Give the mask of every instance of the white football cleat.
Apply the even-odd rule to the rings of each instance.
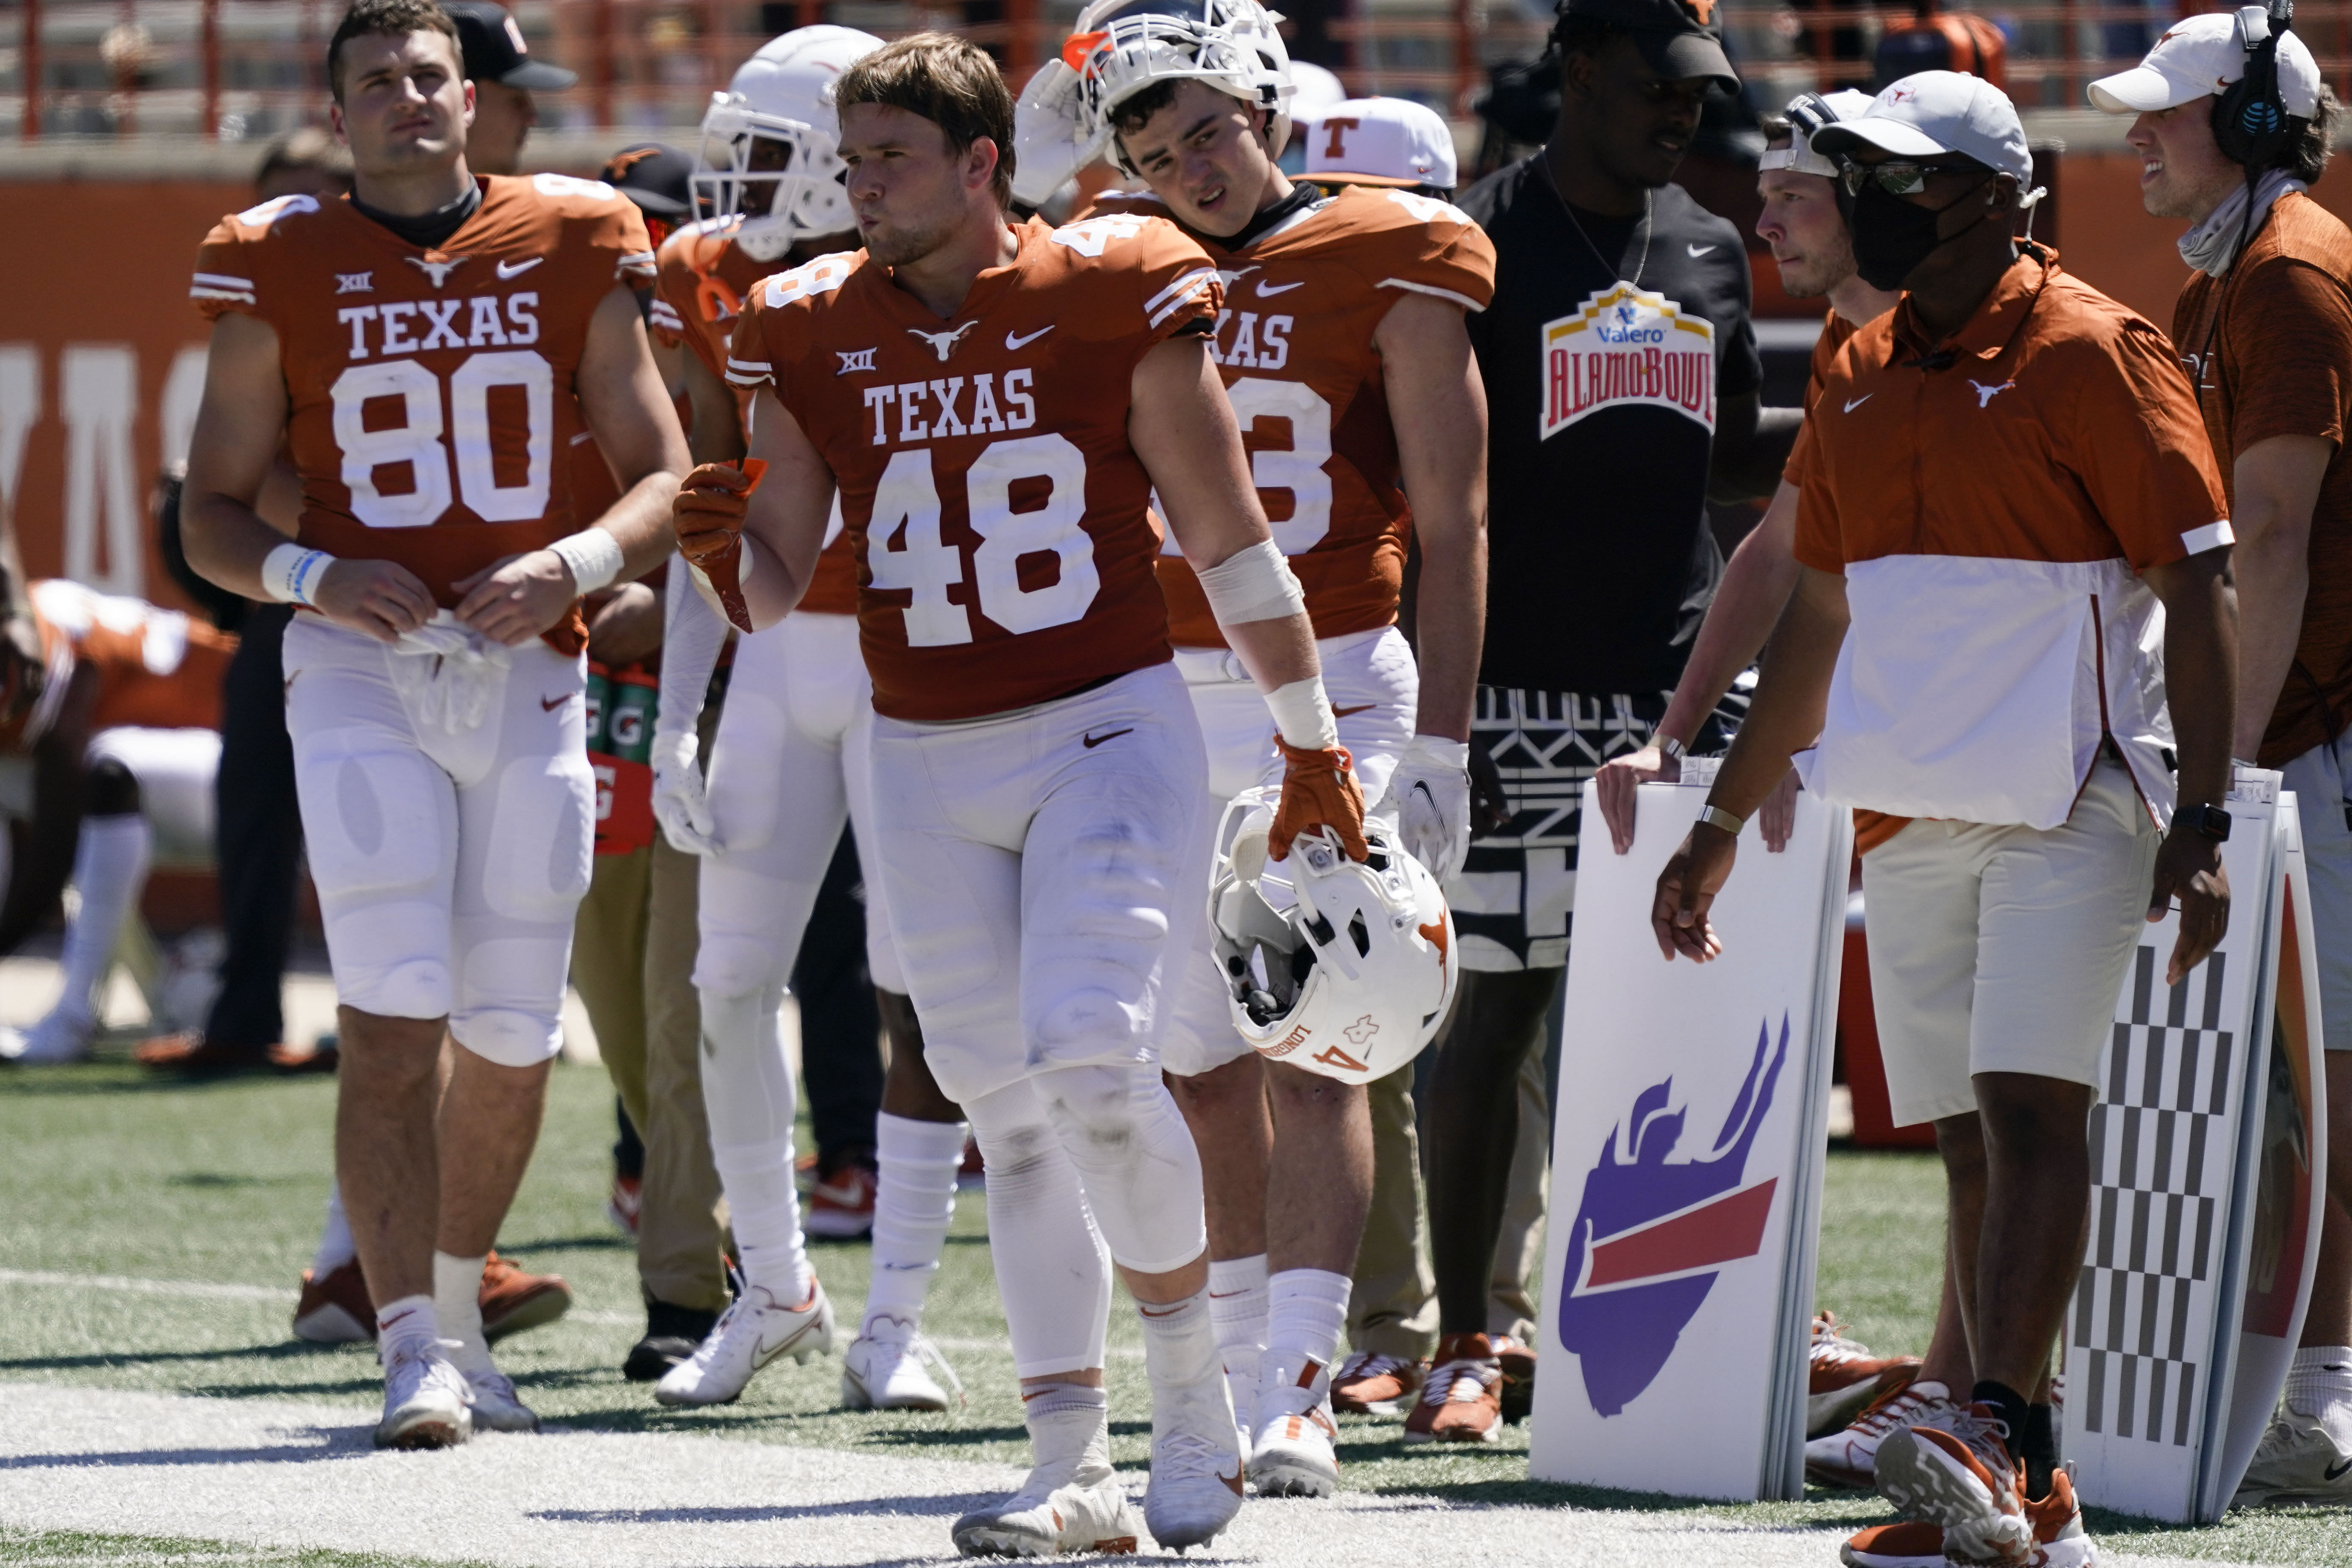
[[[450,1447],[467,1440],[472,1432],[471,1397],[467,1381],[447,1358],[448,1342],[437,1342],[429,1347],[401,1352],[385,1363],[386,1380],[384,1414],[374,1434],[375,1447],[411,1449]]]
[[[7,1038],[0,1041],[0,1056],[23,1066],[62,1065],[83,1061],[89,1056],[96,1032],[95,1021],[68,1016],[62,1009],[54,1010],[25,1032],[7,1030]]]
[[[1328,1368],[1310,1359],[1288,1363],[1270,1351],[1263,1361],[1257,1428],[1248,1454],[1247,1477],[1260,1496],[1329,1497],[1337,1490],[1339,1469],[1335,1448],[1336,1425],[1330,1410]]]
[[[845,1408],[854,1410],[912,1409],[941,1412],[964,1405],[963,1386],[933,1342],[899,1319],[885,1315],[875,1319],[872,1334],[861,1334],[845,1352],[841,1397]],[[935,1367],[953,1388],[952,1396],[930,1373]]]
[[[486,1345],[471,1345],[458,1340],[443,1341],[450,1363],[468,1387],[475,1427],[502,1432],[535,1432],[539,1426],[539,1416],[521,1402],[514,1384],[493,1363]]]
[[[1139,1544],[1138,1521],[1119,1480],[1097,1449],[1085,1458],[1034,1468],[1020,1490],[998,1505],[962,1516],[952,1528],[952,1538],[961,1555],[1028,1557],[1087,1552],[1132,1553]]]
[[[735,1401],[759,1369],[785,1354],[801,1363],[833,1349],[835,1324],[832,1308],[821,1284],[812,1276],[809,1298],[796,1308],[779,1305],[764,1287],[751,1286],[731,1304],[693,1355],[672,1368],[655,1384],[654,1397],[664,1405],[709,1405]]]
[[[1232,1520],[1243,1505],[1246,1466],[1245,1441],[1235,1423],[1224,1378],[1220,1372],[1187,1387],[1154,1386],[1153,1440],[1144,1511],[1147,1530],[1161,1547],[1177,1551],[1211,1542]]]
[[[2282,1404],[2266,1431],[2234,1498],[2232,1507],[2283,1506],[2352,1503],[2352,1453],[2340,1449],[2319,1420]]]

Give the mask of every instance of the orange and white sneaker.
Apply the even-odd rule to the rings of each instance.
[[[803,1229],[807,1237],[832,1239],[856,1239],[870,1236],[875,1219],[877,1191],[877,1174],[860,1161],[845,1159],[830,1176],[819,1175],[811,1184],[803,1212]]]
[[[1817,1312],[1811,1326],[1807,1423],[1808,1438],[1840,1432],[1853,1423],[1858,1415],[1894,1389],[1908,1384],[1916,1377],[1922,1362],[1916,1356],[1879,1357],[1843,1333],[1832,1313]]]
[[[486,1258],[478,1298],[486,1342],[494,1343],[502,1338],[549,1323],[565,1315],[573,1300],[566,1280],[560,1275],[533,1276],[492,1250]]]
[[[1425,1361],[1357,1350],[1345,1357],[1330,1377],[1331,1406],[1339,1412],[1394,1416],[1419,1392],[1427,1375],[1428,1364]]]
[[[2043,1500],[2025,1501],[2025,1511],[2034,1531],[2033,1568],[2092,1568],[2098,1559],[2095,1544],[2084,1530],[2071,1480],[2062,1469],[2054,1474],[2052,1490]],[[1942,1527],[1924,1521],[1906,1521],[1867,1528],[1849,1539],[1841,1548],[1841,1559],[1847,1568],[1948,1568]]]
[[[1499,1442],[1503,1424],[1500,1401],[1503,1375],[1493,1341],[1485,1333],[1448,1335],[1439,1345],[1433,1366],[1406,1422],[1403,1436],[1405,1442]]]
[[[2035,1555],[2035,1530],[2026,1512],[2019,1474],[2006,1447],[2006,1427],[1990,1405],[1975,1404],[1954,1419],[1949,1428],[1915,1426],[1891,1436],[1878,1449],[1875,1481],[1881,1493],[1903,1513],[1942,1526],[1947,1563],[1976,1568],[2027,1568]]]
[[[1336,1491],[1339,1475],[1328,1366],[1312,1359],[1267,1351],[1261,1363],[1255,1426],[1248,1451],[1246,1478],[1260,1496],[1328,1497]]]
[[[1951,1399],[1947,1386],[1938,1381],[1915,1379],[1887,1390],[1848,1427],[1808,1441],[1805,1450],[1806,1479],[1825,1487],[1868,1489],[1874,1485],[1876,1456],[1883,1443],[1894,1434],[1913,1426],[1943,1426],[1960,1413],[1962,1407]]]
[[[607,1219],[624,1235],[633,1240],[638,1237],[643,1205],[642,1177],[615,1173],[604,1213]]]
[[[375,1340],[375,1310],[359,1260],[354,1257],[318,1278],[312,1270],[305,1268],[292,1327],[297,1337],[314,1343],[360,1343]]]

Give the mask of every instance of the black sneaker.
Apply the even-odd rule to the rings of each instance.
[[[719,1314],[653,1300],[647,1302],[647,1331],[631,1350],[623,1364],[624,1376],[631,1382],[654,1382],[677,1364],[689,1358],[716,1324]]]

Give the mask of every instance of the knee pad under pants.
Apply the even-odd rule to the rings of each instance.
[[[1063,1068],[1036,1074],[1031,1080],[1049,1122],[1078,1174],[1090,1208],[1115,1260],[1138,1273],[1162,1273],[1200,1258],[1206,1245],[1202,1184],[1197,1148],[1157,1068],[1120,1065]]]
[[[219,731],[201,728],[112,727],[93,734],[86,752],[86,763],[110,759],[124,767],[138,784],[141,811],[153,831],[156,858],[161,862],[204,863],[215,855],[215,781],[218,773],[222,744]]]
[[[1020,1377],[1039,1377],[1102,1366],[1110,1293],[1109,1258],[1082,1193],[1077,1173],[1030,1081],[1023,1079],[972,1101],[964,1108],[987,1167],[990,1246]]]

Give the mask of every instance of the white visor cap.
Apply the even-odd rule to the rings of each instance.
[[[1837,167],[1831,159],[1811,149],[1811,135],[1828,123],[1861,118],[1873,100],[1870,95],[1858,89],[1847,89],[1826,94],[1805,93],[1791,100],[1785,110],[1793,137],[1789,147],[1769,148],[1759,156],[1759,173],[1782,170],[1834,179]]]

